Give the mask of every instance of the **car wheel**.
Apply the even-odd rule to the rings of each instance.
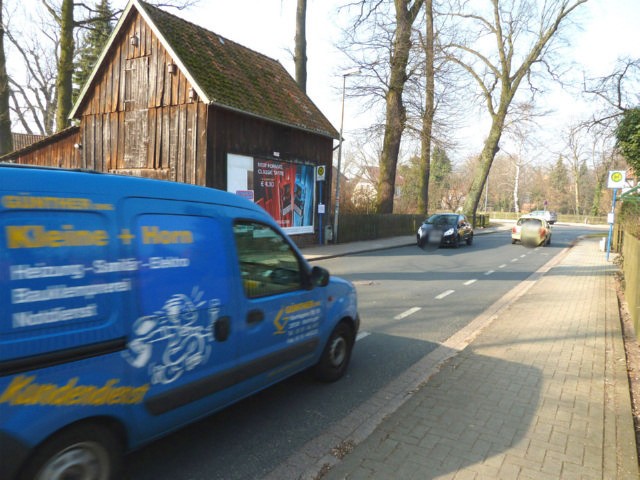
[[[417,246],[421,248],[424,247],[424,246],[426,242],[426,238],[418,237],[417,240]]]
[[[111,430],[100,425],[94,424],[83,424],[63,431],[48,440],[36,449],[33,456],[28,460],[26,470],[18,477],[23,480],[62,480],[70,478],[81,480],[115,480],[121,478],[123,462],[123,450],[121,444]]]
[[[467,236],[466,243],[468,246],[472,245],[473,241],[473,235],[470,235],[468,238]]]
[[[332,382],[338,380],[344,375],[349,363],[354,342],[353,333],[347,322],[341,322],[335,327],[326,344],[319,361],[314,368],[314,376],[319,380],[325,382]]]
[[[514,239],[512,239],[511,242],[511,244],[515,244],[518,242]]]

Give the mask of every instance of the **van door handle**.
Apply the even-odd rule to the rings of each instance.
[[[215,322],[213,326],[213,331],[214,339],[221,342],[226,341],[230,334],[230,317],[226,316],[218,318]]]
[[[264,319],[264,312],[261,310],[252,310],[248,312],[247,317],[247,324],[252,325],[262,322]]]

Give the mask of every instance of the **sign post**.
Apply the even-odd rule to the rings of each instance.
[[[319,190],[318,213],[319,233],[318,231],[319,243],[321,245],[323,245],[323,218],[325,211],[325,205],[321,202],[323,202],[322,188],[325,180],[326,172],[325,166],[320,165],[316,167],[316,180],[318,183]]]
[[[613,230],[613,228],[615,221],[615,211],[617,192],[619,188],[623,188],[626,180],[626,171],[614,170],[616,171],[609,171],[607,187],[613,189],[612,209],[608,216],[609,230],[607,245],[606,259],[609,260]]]

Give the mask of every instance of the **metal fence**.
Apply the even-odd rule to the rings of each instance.
[[[421,215],[399,214],[346,214],[340,216],[339,228],[337,237],[338,243],[343,243],[389,237],[408,235],[415,235],[419,226],[425,218]]]
[[[636,338],[640,339],[640,306],[640,239],[630,234],[625,232],[623,241],[622,250],[623,262],[622,269],[624,276],[624,288],[625,298],[634,326],[636,334]]]

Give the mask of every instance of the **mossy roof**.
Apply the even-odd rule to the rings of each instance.
[[[144,10],[188,74],[206,96],[205,101],[218,106],[333,138],[338,138],[338,132],[279,62],[221,36],[142,1],[137,2]]]

